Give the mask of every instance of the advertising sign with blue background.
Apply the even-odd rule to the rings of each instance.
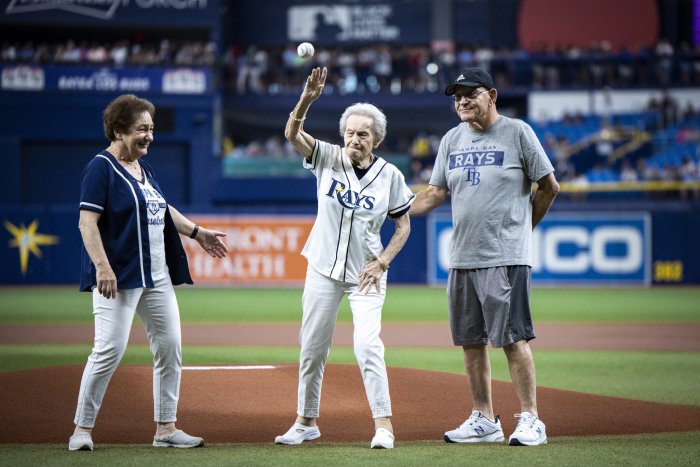
[[[181,26],[192,27],[196,26],[216,28],[220,13],[219,0],[63,0],[59,1],[49,0],[0,0],[0,24],[32,24],[92,26],[117,26],[174,27]]]
[[[647,213],[621,213],[609,214],[600,212],[580,213],[550,213],[537,227],[533,233],[532,258],[532,278],[534,284],[574,283],[597,284],[630,284],[649,285],[651,281],[651,216]],[[452,221],[449,214],[434,214],[428,218],[428,277],[430,283],[438,284],[446,282],[449,268]]]
[[[684,212],[651,212],[625,213],[589,211],[585,212],[549,213],[533,234],[533,284],[538,285],[620,285],[643,286],[654,284],[700,284],[700,249],[697,245],[697,234],[700,230],[700,214]],[[73,187],[70,195],[60,199],[67,202],[53,206],[40,206],[40,202],[27,206],[0,205],[0,265],[0,284],[77,284],[80,261],[80,240],[77,203],[68,202],[79,197],[79,179],[66,184]],[[412,218],[412,228],[408,243],[392,263],[390,279],[393,283],[445,284],[448,274],[452,228],[450,214],[448,210]],[[168,189],[168,200],[174,200],[183,213],[189,214],[176,190]],[[394,232],[393,223],[387,222],[382,229],[383,244],[387,244]],[[159,169],[163,184],[171,185],[183,176],[175,174],[168,176]],[[60,189],[42,181],[34,185],[51,192]],[[166,168],[164,163],[155,166]],[[167,150],[163,157],[173,151]]]
[[[431,39],[430,22],[431,12],[430,3],[425,0],[416,0],[408,2],[389,1],[385,2],[366,2],[344,1],[299,4],[274,0],[258,0],[254,2],[241,2],[236,7],[236,14],[232,19],[233,23],[228,25],[232,32],[235,43],[259,45],[309,41],[317,45],[331,45],[359,43],[403,43],[407,44],[422,43],[429,43]],[[427,19],[416,22],[416,18]]]
[[[156,93],[182,95],[200,95],[212,93],[211,70],[205,67],[141,68],[134,67],[120,68],[77,66],[73,67],[53,66],[48,65],[44,66],[24,64],[12,64],[10,65],[0,65],[0,88],[4,91],[33,91],[37,92],[58,91],[127,93]]]

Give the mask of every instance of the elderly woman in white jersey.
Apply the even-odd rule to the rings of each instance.
[[[276,437],[276,444],[298,444],[321,437],[316,421],[319,413],[324,368],[332,343],[332,337],[342,296],[348,296],[354,323],[354,352],[361,371],[368,401],[375,424],[375,434],[370,444],[371,448],[394,448],[391,404],[384,355],[384,347],[380,338],[381,312],[386,292],[387,269],[406,241],[410,232],[409,209],[414,197],[398,168],[372,153],[386,136],[386,116],[372,104],[361,103],[347,107],[340,119],[340,133],[344,142],[342,147],[318,140],[304,131],[303,126],[310,105],[321,95],[327,74],[327,69],[314,68],[308,78],[298,103],[290,114],[284,135],[304,158],[303,164],[317,176],[318,211],[316,220],[302,253],[309,260],[302,302],[303,312],[300,335],[300,359],[297,418],[292,427],[283,435]],[[386,248],[381,245],[380,229],[388,215],[396,224],[395,232]]]
[[[179,311],[173,285],[192,282],[184,249],[178,234],[194,238],[211,257],[224,257],[228,250],[220,238],[224,233],[199,227],[168,204],[149,164],[143,160],[153,140],[155,107],[147,100],[128,94],[118,97],[108,105],[103,114],[104,133],[111,145],[90,160],[83,174],[81,190],[79,226],[83,242],[80,290],[92,293],[95,328],[94,346],[82,376],[75,418],[75,430],[69,441],[69,450],[93,450],[92,430],[110,379],[124,353],[135,313],[145,326],[154,358],[153,383],[155,434],[152,446],[186,448],[203,446],[203,438],[189,435],[175,427],[182,361]]]

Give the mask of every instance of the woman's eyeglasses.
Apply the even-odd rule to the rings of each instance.
[[[477,92],[473,92],[470,94],[455,94],[451,96],[450,95],[451,100],[455,103],[458,103],[462,101],[462,99],[465,99],[469,101],[474,101],[480,94],[489,91],[485,89]]]

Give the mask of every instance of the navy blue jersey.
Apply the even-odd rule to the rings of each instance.
[[[102,242],[109,262],[117,278],[117,288],[122,289],[152,287],[150,248],[148,230],[147,203],[136,179],[128,173],[112,154],[105,150],[94,157],[85,168],[82,179],[80,204],[79,209],[92,211],[100,214],[98,225]],[[184,249],[169,211],[166,210],[164,231],[166,262],[173,285],[192,282]],[[96,270],[83,244],[81,255],[81,272],[80,291],[89,291],[96,283]],[[139,162],[153,187],[165,198],[153,174],[152,168],[141,160]]]

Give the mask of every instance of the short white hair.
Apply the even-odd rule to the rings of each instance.
[[[358,115],[370,118],[373,120],[372,130],[376,139],[375,143],[378,144],[382,142],[386,135],[387,118],[381,110],[372,104],[366,103],[356,103],[346,108],[341,117],[339,123],[340,135],[344,137],[348,118],[352,115]]]

